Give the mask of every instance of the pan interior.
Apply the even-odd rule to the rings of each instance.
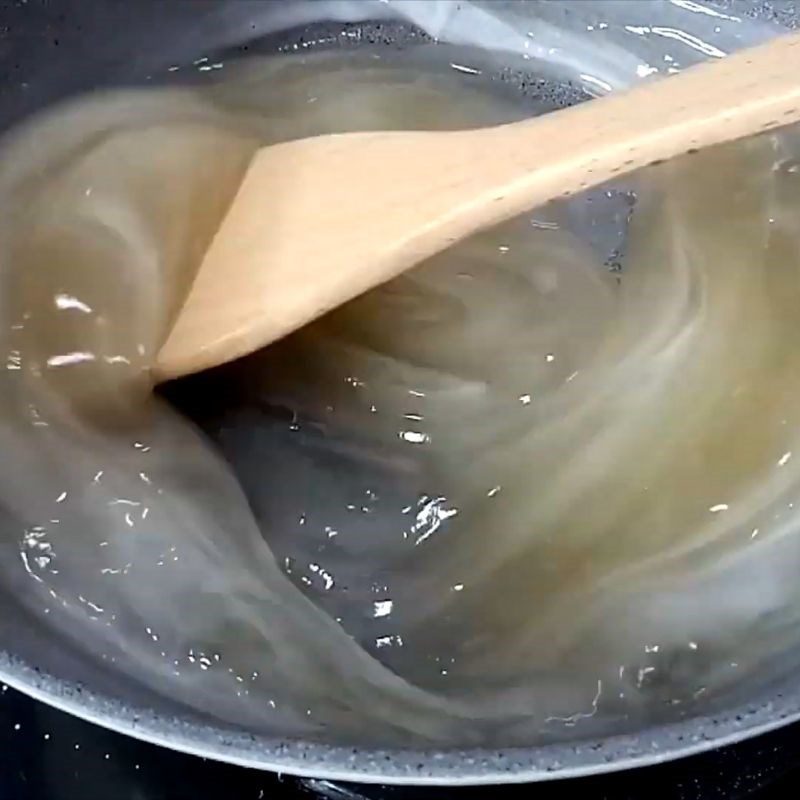
[[[486,536],[498,534],[495,512],[522,520],[517,506],[500,513],[490,508],[513,485],[492,455],[487,472],[467,469],[469,480],[443,487],[430,477],[441,473],[445,482],[458,472],[450,461],[441,469],[438,457],[481,466],[475,452],[496,453],[496,442],[519,438],[536,397],[575,386],[586,358],[594,357],[606,321],[620,312],[605,310],[628,282],[632,226],[664,217],[664,189],[676,176],[662,174],[639,182],[615,186],[514,222],[468,244],[469,248],[423,267],[410,284],[395,285],[242,365],[167,389],[168,400],[201,425],[232,466],[262,533],[293,589],[340,623],[364,650],[425,691],[446,698],[448,714],[480,721],[466,741],[428,728],[417,741],[404,730],[385,731],[385,743],[437,741],[487,745],[528,744],[618,732],[728,704],[742,687],[736,676],[752,671],[770,650],[752,645],[757,621],[784,639],[792,626],[776,612],[781,602],[760,589],[783,581],[793,554],[776,543],[762,549],[761,572],[731,556],[726,579],[702,562],[697,581],[716,598],[695,633],[685,630],[686,607],[698,607],[690,585],[680,584],[681,602],[669,605],[675,589],[642,584],[646,601],[622,595],[602,611],[619,619],[619,607],[636,610],[625,631],[651,626],[653,609],[682,626],[663,629],[681,643],[643,639],[622,644],[638,657],[604,662],[597,641],[607,640],[593,620],[573,657],[574,672],[547,687],[547,704],[519,680],[518,666],[496,663],[511,630],[542,605],[525,594],[547,584],[538,553],[503,573],[506,593],[517,610],[488,602],[480,562],[492,548],[481,545],[464,561],[449,561],[452,535],[470,507],[485,515]],[[256,129],[265,141],[352,127],[466,126],[511,120],[586,96],[585,89],[544,68],[532,82],[508,67],[493,71],[481,49],[423,45],[400,51],[347,47],[267,64],[210,60],[197,65],[190,83],[204,85],[210,71],[226,72],[222,82],[202,88],[217,113],[248,116],[248,135]],[[505,308],[520,292],[513,260],[550,266],[525,290],[552,298],[552,264],[564,269],[563,298],[545,309],[522,306],[520,320],[487,321],[489,299]],[[746,158],[774,181],[762,190],[791,202],[792,139],[781,139],[779,148],[762,142]],[[541,656],[542,687],[552,653],[564,651],[562,620],[538,631],[514,655],[523,664]],[[557,351],[541,339],[557,337],[560,314],[575,313],[574,301],[595,298],[578,316],[585,328]],[[392,391],[379,395],[397,419],[384,428],[372,421],[378,403],[358,400],[388,375]],[[458,398],[424,414],[417,407],[420,378]],[[514,403],[509,410],[463,397],[475,383],[505,390]],[[431,334],[451,328],[456,358],[442,370]],[[430,577],[409,581],[406,571],[426,548],[435,548]],[[405,341],[381,333],[386,313],[423,338]],[[742,574],[764,578],[738,606],[728,602],[732,585],[742,586]],[[527,378],[539,383],[531,391],[507,377],[519,368],[519,351],[532,356]],[[298,112],[289,121],[260,113],[278,98]],[[188,670],[200,651],[177,639],[172,645]],[[254,719],[245,727],[270,733],[285,732],[284,723]],[[485,669],[489,653],[498,677],[476,690],[475,676]],[[741,153],[725,151],[709,174],[718,175],[729,163],[740,165]],[[708,678],[720,676],[715,647],[725,653],[721,695]],[[724,605],[736,624],[729,629],[712,611]],[[696,168],[685,167],[678,183],[686,192]],[[469,326],[499,338],[477,341],[469,339]],[[708,501],[711,515],[730,511],[730,503]],[[674,224],[692,232],[698,220],[680,218]],[[346,103],[337,100],[337,79],[347,86]],[[592,674],[580,672],[589,652],[595,661]],[[379,378],[349,373],[354,362]],[[281,80],[263,81],[270,69],[283,70]],[[568,561],[557,582],[580,569]],[[793,666],[787,647],[778,672]],[[312,728],[300,734],[338,741]],[[776,677],[757,668],[758,682]],[[460,280],[471,287],[449,295]],[[489,622],[468,630],[483,613]],[[462,577],[465,563],[478,580]],[[155,691],[145,678],[138,692]],[[125,660],[124,645],[110,657]],[[92,598],[84,579],[80,594]],[[545,335],[532,322],[548,323]],[[434,446],[446,441],[445,457]],[[519,335],[525,346],[507,344]],[[382,90],[371,97],[370,81]],[[446,575],[447,597],[439,594]],[[177,706],[194,705],[183,696]]]

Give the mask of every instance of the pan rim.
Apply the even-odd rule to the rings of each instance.
[[[386,785],[456,787],[526,783],[593,776],[661,764],[731,745],[800,721],[800,692],[765,694],[761,700],[709,716],[699,716],[634,733],[581,741],[528,747],[432,750],[355,747],[253,735],[198,723],[186,717],[167,716],[145,707],[127,704],[102,693],[97,693],[33,667],[0,650],[0,683],[58,710],[111,731],[178,752],[228,764],[304,778]]]

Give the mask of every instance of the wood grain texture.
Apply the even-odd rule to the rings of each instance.
[[[391,278],[468,235],[559,197],[567,196],[661,160],[800,121],[800,34],[790,34],[768,43],[636,88],[534,119],[493,128],[451,132],[376,132],[327,135],[265,147],[256,153],[241,186],[200,267],[185,304],[157,359],[155,374],[161,380],[195,372],[247,354],[287,334],[338,305]]]

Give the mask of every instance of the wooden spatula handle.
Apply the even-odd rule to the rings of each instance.
[[[502,187],[502,194],[507,195],[515,213],[540,202],[585,189],[652,163],[800,121],[800,32],[781,37],[765,44],[692,68],[682,75],[644,83],[627,92],[611,95],[549,116],[485,131],[486,147],[507,163],[506,176],[518,176]],[[531,150],[527,132],[534,136],[536,151]],[[526,185],[526,176],[531,176],[538,186]],[[547,168],[548,162],[554,166],[552,175]],[[495,157],[493,169],[499,167]]]
[[[263,148],[255,156],[236,197],[201,266],[186,303],[158,358],[155,374],[163,379],[222,363],[266,345],[339,304],[387,280],[472,233],[554,199],[574,193],[660,160],[800,121],[800,34],[789,34],[772,42],[634,89],[536,119],[488,129],[450,132],[368,132],[322,136]]]

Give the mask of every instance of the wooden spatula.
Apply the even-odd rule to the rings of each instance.
[[[800,121],[800,34],[792,34],[670,77],[538,118],[492,128],[451,132],[374,132],[327,135],[265,147],[256,153],[240,188],[203,261],[184,306],[157,359],[156,378],[162,380],[204,369],[249,353],[281,337],[336,306],[385,281],[474,232],[554,199],[575,193],[631,171],[677,155]]]

